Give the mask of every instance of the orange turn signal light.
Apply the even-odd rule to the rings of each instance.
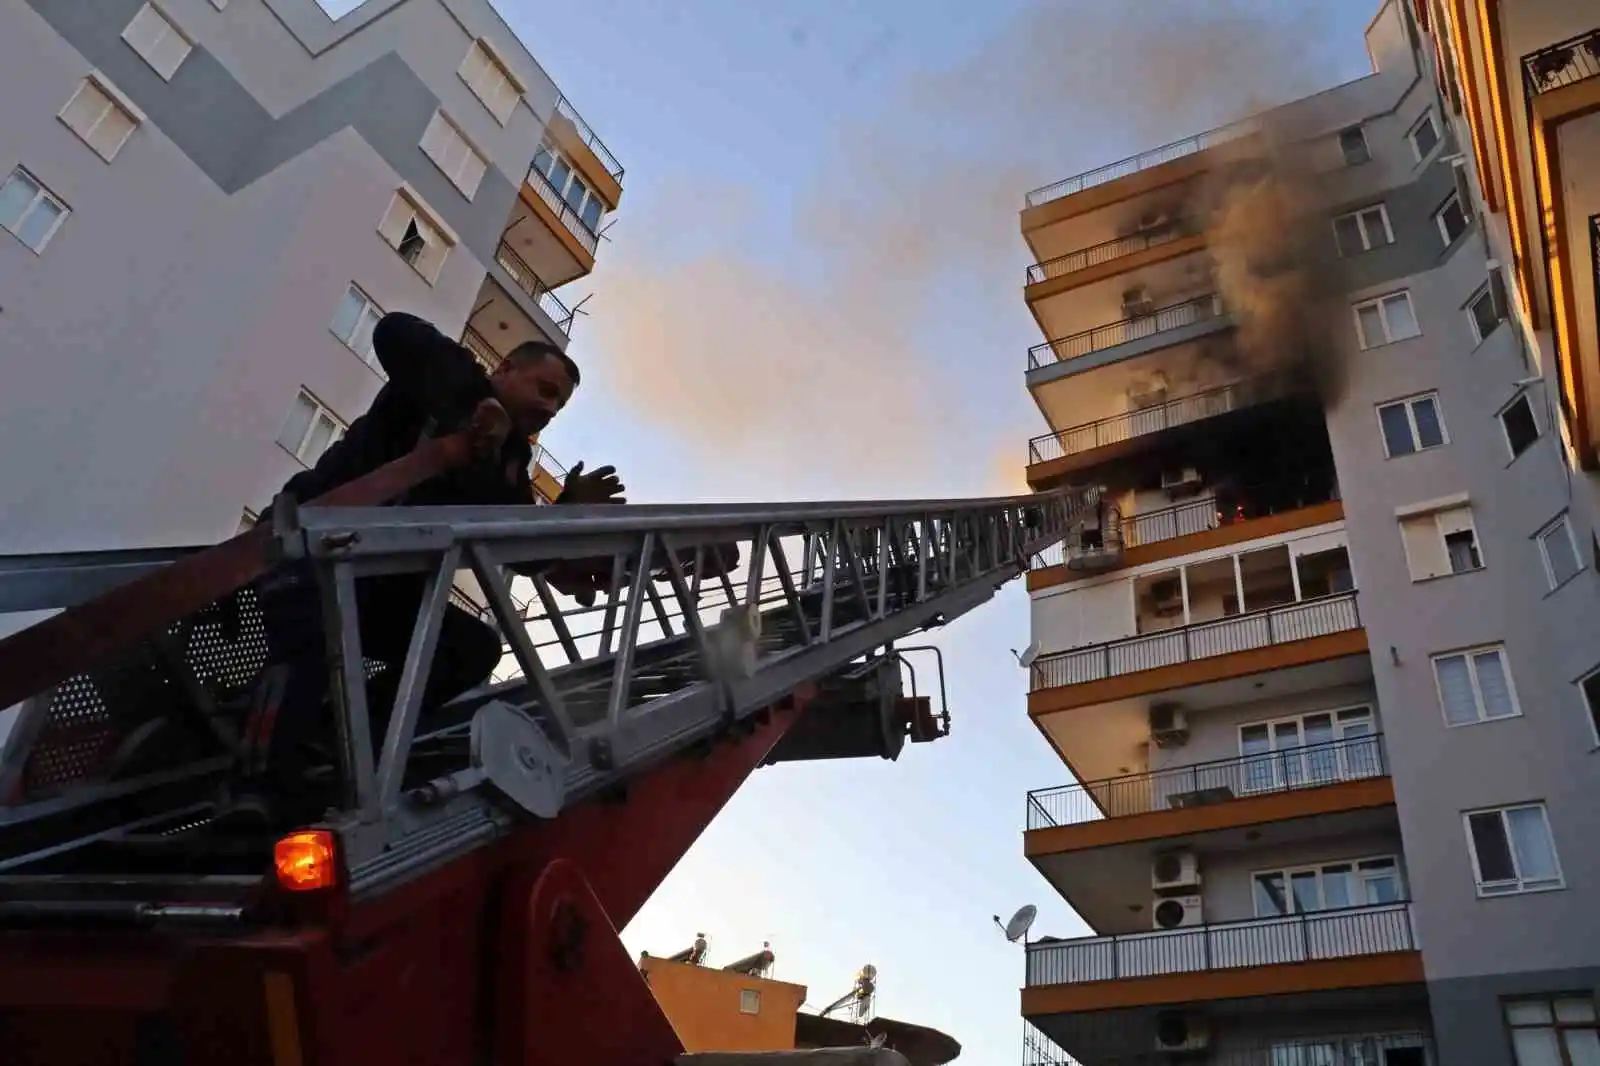
[[[337,853],[333,834],[326,830],[300,830],[282,837],[275,844],[274,861],[278,883],[285,891],[302,892],[330,889],[337,885],[338,873]]]

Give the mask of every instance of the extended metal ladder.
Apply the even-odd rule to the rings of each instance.
[[[1079,519],[1092,497],[1065,491],[1016,498],[799,504],[437,509],[275,505],[270,530],[255,531],[278,560],[305,560],[321,582],[336,697],[343,803],[327,815],[348,867],[350,896],[371,897],[473,849],[527,818],[552,819],[574,804],[622,786],[642,769],[749,722],[796,689],[894,660],[894,642],[952,620],[984,602]],[[116,845],[173,838],[209,819],[215,788],[238,743],[237,705],[266,661],[259,611],[246,584],[197,613],[155,621],[149,640],[29,693],[0,756],[0,903],[38,906],[99,870],[90,857]],[[509,650],[515,676],[453,702],[448,721],[419,724],[419,709],[441,623],[468,572]],[[160,552],[0,560],[0,609],[72,608],[83,631],[106,601],[92,596],[184,563]],[[384,737],[373,737],[354,599],[359,578],[396,572],[424,575],[426,588]],[[544,572],[579,560],[607,577],[597,601],[584,608],[557,591]],[[183,708],[180,714],[123,708],[130,688]],[[26,632],[0,642],[0,690],[11,649]],[[159,759],[137,753],[139,742],[160,735]],[[90,907],[98,896],[88,889],[71,906]]]

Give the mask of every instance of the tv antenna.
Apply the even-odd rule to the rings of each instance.
[[[1020,941],[1026,942],[1026,937],[1037,917],[1037,907],[1029,903],[1016,911],[1008,921],[1002,922],[998,915],[993,916],[994,922],[1003,932],[1007,940],[1014,943]]]
[[[1014,657],[1023,669],[1029,669],[1041,651],[1040,641],[1036,640],[1029,643],[1025,649],[1020,653],[1015,649],[1010,649]]]

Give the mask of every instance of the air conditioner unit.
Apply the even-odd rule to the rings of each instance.
[[[1165,891],[1198,888],[1202,882],[1197,857],[1192,851],[1172,851],[1156,855],[1152,864],[1152,888],[1158,891]]]
[[[1154,310],[1154,302],[1148,290],[1142,287],[1137,287],[1125,291],[1122,295],[1122,309],[1126,317],[1140,317],[1150,315]]]
[[[1155,1050],[1160,1053],[1181,1054],[1205,1050],[1209,1043],[1209,1032],[1204,1018],[1175,1011],[1163,1011],[1157,1015],[1155,1023]]]
[[[1166,930],[1199,926],[1203,924],[1202,911],[1202,897],[1198,895],[1159,897],[1153,901],[1151,909],[1154,930]]]
[[[1186,717],[1180,705],[1173,703],[1156,703],[1151,706],[1149,712],[1149,728],[1152,741],[1160,748],[1180,746],[1187,741],[1189,734]]]
[[[1166,469],[1161,473],[1161,487],[1169,493],[1196,490],[1202,485],[1202,479],[1197,469],[1190,467]]]

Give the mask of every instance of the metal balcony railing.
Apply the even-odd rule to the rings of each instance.
[[[1545,92],[1571,85],[1600,75],[1600,26],[1579,35],[1524,56],[1522,62],[1526,97],[1531,98]]]
[[[462,345],[477,359],[487,372],[491,373],[496,369],[503,358],[485,338],[471,327],[466,327],[461,340]]]
[[[1043,463],[1217,416],[1248,406],[1255,401],[1260,391],[1257,382],[1246,380],[1225,385],[1112,416],[1055,433],[1032,438],[1028,443],[1029,465]]]
[[[1025,206],[1031,208],[1181,158],[1230,142],[1259,131],[1261,122],[1253,117],[1176,141],[1031,191],[1026,195]]]
[[[1063,276],[1172,242],[1197,232],[1195,225],[1188,220],[1159,228],[1154,228],[1087,247],[1028,266],[1026,283],[1033,284]]]
[[[1416,950],[1410,902],[1400,902],[1131,934],[1031,944],[1027,947],[1026,978],[1028,987],[1190,973],[1345,958]]]
[[[1224,1048],[1217,1047],[1215,1041],[1199,1058],[1156,1048],[1155,1024],[1148,1023],[1139,1040],[1148,1049],[1107,1054],[1093,1053],[1092,1066],[1191,1066],[1200,1061],[1206,1066],[1370,1066],[1402,1062],[1438,1063],[1431,1033],[1415,1029],[1359,1030],[1331,1035],[1270,1038],[1262,1035],[1246,1037],[1236,1029],[1230,1031]],[[1025,1021],[1022,1066],[1084,1066],[1081,1062],[1032,1023]],[[1106,1018],[1104,1031],[1116,1037],[1126,1033],[1119,1019]],[[1415,1048],[1421,1057],[1390,1056],[1388,1052]],[[1306,1027],[1313,1033],[1320,1032],[1316,1021],[1308,1021]],[[1078,1017],[1075,1033],[1083,1034],[1083,1017]],[[1090,1041],[1096,1030],[1089,1029]]]
[[[1035,659],[1030,670],[1030,691],[1083,683],[1357,629],[1362,627],[1354,590],[1289,604],[1064,651]]]
[[[567,468],[561,463],[541,444],[535,444],[534,452],[530,470],[541,467],[545,470],[559,483],[563,483],[567,474]]]
[[[527,176],[527,182],[558,217],[565,227],[592,256],[597,251],[598,237],[572,206],[566,201],[547,175],[530,165]]]
[[[557,101],[556,112],[571,121],[575,127],[581,140],[594,152],[613,179],[621,186],[624,173],[624,168],[563,95]]]
[[[1080,824],[1093,821],[1212,804],[1243,797],[1320,787],[1341,782],[1388,776],[1380,735],[1375,733],[1330,742],[1206,762],[1078,784],[1035,790],[1028,793],[1026,827],[1030,830]]]
[[[1157,309],[1148,314],[1128,317],[1061,338],[1047,341],[1028,349],[1028,369],[1032,371],[1134,341],[1222,317],[1227,313],[1220,294],[1208,293]]]
[[[564,335],[569,335],[574,315],[561,300],[553,294],[521,256],[508,244],[502,241],[496,249],[496,260],[507,272],[518,287],[538,304],[541,309],[555,324],[558,331]]]

